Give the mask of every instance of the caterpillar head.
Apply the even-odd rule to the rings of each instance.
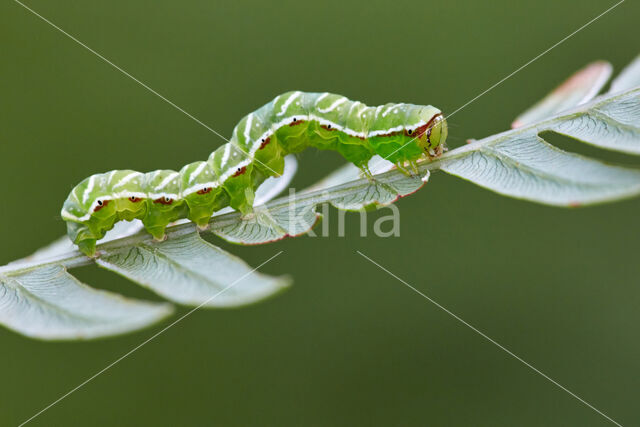
[[[427,123],[415,129],[409,129],[405,130],[406,136],[415,138],[417,143],[425,154],[430,158],[437,157],[441,155],[445,146],[445,142],[448,134],[448,130],[446,121],[440,112],[428,119]]]
[[[415,161],[425,156],[436,157],[442,153],[447,134],[447,126],[440,110],[432,106],[423,106],[408,104],[388,104],[377,107],[374,119],[369,130],[369,139],[377,154],[394,163],[410,161]]]

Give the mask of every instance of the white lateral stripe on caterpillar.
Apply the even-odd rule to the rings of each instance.
[[[346,127],[340,125],[334,122],[314,115],[310,115],[309,118],[311,121],[315,121],[319,124],[323,126],[331,126],[331,128],[345,133],[352,136],[363,139],[367,137],[365,132],[358,132],[350,129]]]
[[[263,143],[264,142],[273,135],[274,131],[270,129],[265,132],[253,142],[253,145],[252,145],[248,154],[251,158],[253,158],[255,154],[260,148]]]
[[[146,198],[147,194],[142,192],[138,192],[122,191],[124,192],[119,192],[114,194],[111,198],[105,198],[108,200],[114,200],[128,198],[132,197],[137,198]]]
[[[427,124],[425,121],[421,121],[416,124],[411,126],[405,126],[399,125],[401,126],[394,127],[387,129],[379,130],[375,131],[371,131],[368,133],[368,137],[373,137],[382,135],[386,135],[404,130],[411,131],[415,130]]]
[[[236,173],[238,169],[241,169],[247,166],[253,162],[253,158],[249,157],[246,158],[246,159],[235,165],[231,168],[227,169],[219,178],[219,181],[221,185],[223,185],[225,181]]]
[[[283,119],[273,125],[271,129],[265,132],[258,138],[254,141],[248,154],[248,159],[253,160],[256,153],[264,141],[272,136],[279,129],[284,126],[289,125],[295,121],[300,120],[316,121],[319,125],[328,126],[336,130],[361,139],[383,135],[386,135],[404,130],[413,131],[427,124],[428,123],[422,120],[415,124],[408,126],[403,125],[386,129],[366,132],[359,132],[349,129],[348,127],[342,126],[332,121],[311,114],[307,116],[298,115]],[[223,164],[227,162],[223,159]],[[376,112],[377,110],[382,107],[377,107]],[[224,182],[226,178],[220,181]]]
[[[99,201],[103,203],[106,201],[109,201],[121,199],[127,199],[132,197],[137,198],[143,199],[148,197],[147,193],[137,192],[125,192],[119,192],[112,195],[106,196],[102,196],[95,200],[91,205],[88,213],[81,217],[79,217],[71,213],[67,210],[63,208],[61,212],[61,216],[68,219],[80,221],[85,221],[90,219],[92,213],[96,207],[100,206]]]
[[[60,215],[64,218],[75,221],[84,221],[89,220],[94,209],[100,205],[99,201],[103,203],[106,201],[111,201],[121,199],[135,198],[156,200],[166,198],[176,200],[181,199],[185,196],[189,195],[207,188],[216,188],[220,185],[220,181],[213,181],[201,184],[196,184],[187,188],[179,194],[173,193],[156,192],[147,194],[140,192],[122,192],[114,193],[113,195],[100,197],[93,202],[88,211],[90,212],[81,217],[75,215],[63,208]],[[161,186],[156,187],[156,189],[160,189],[160,187],[164,187],[161,182]],[[178,174],[176,173],[169,176],[169,177],[173,177]],[[166,177],[162,182],[167,181]]]
[[[148,195],[149,199],[153,200],[164,199],[169,199],[176,200],[180,199],[180,195],[175,193],[167,193],[162,192],[158,193],[149,193]]]
[[[334,129],[355,137],[363,139],[375,136],[385,135],[404,130],[411,131],[416,130],[428,123],[424,121],[420,121],[416,124],[408,126],[399,126],[381,130],[365,132],[358,132],[329,120],[311,114],[308,116],[304,116],[298,115],[281,120],[274,125],[272,129],[262,134],[259,138],[255,140],[248,155],[251,160],[253,159],[255,154],[260,147],[263,141],[273,136],[274,133],[281,127],[292,123],[298,120],[303,120],[314,121],[323,126],[330,126]]]
[[[215,189],[216,188],[220,185],[220,181],[213,181],[205,183],[193,185],[187,188],[183,191],[181,193],[181,198],[197,192],[207,188]]]

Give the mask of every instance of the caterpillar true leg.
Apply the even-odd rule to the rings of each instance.
[[[419,170],[416,161],[409,161],[410,168],[412,172],[413,175],[418,176],[419,176]]]
[[[201,229],[206,228],[213,213],[229,205],[244,215],[251,213],[256,189],[267,177],[280,175],[284,167],[284,158],[287,154],[299,152],[310,146],[335,151],[360,168],[369,180],[374,180],[367,163],[376,154],[396,164],[403,173],[410,175],[418,172],[416,161],[426,155],[431,159],[441,155],[447,134],[446,122],[437,107],[399,103],[370,107],[342,96],[328,93],[307,93],[296,91],[285,93],[243,118],[234,129],[230,141],[213,152],[207,160],[189,164],[179,171],[161,170],[144,174],[130,170],[116,171],[91,176],[76,186],[65,201],[61,214],[67,225],[69,238],[87,255],[94,256],[96,243],[117,221],[140,219],[149,233],[159,240],[165,238],[166,225],[180,218],[189,218]],[[409,161],[410,170],[403,165]]]
[[[414,172],[404,166],[403,162],[397,162],[396,165],[397,169],[401,171],[405,176],[410,177],[415,177]]]
[[[369,182],[373,182],[374,180],[373,175],[370,170],[367,164],[363,164],[359,166],[363,174],[369,181]]]

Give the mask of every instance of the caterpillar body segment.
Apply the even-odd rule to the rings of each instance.
[[[367,168],[368,161],[377,154],[395,163],[404,171],[406,162],[414,169],[417,159],[438,157],[442,152],[447,134],[446,122],[436,107],[400,103],[371,107],[340,95],[325,93],[307,93],[296,91],[277,96],[274,100],[246,116],[234,128],[231,139],[212,153],[207,160],[188,164],[179,171],[161,170],[145,173],[128,170],[119,170],[94,175],[84,180],[72,190],[62,208],[61,216],[67,223],[68,235],[84,254],[94,256],[96,243],[117,221],[140,219],[148,232],[158,239],[164,239],[167,224],[182,218],[188,218],[202,228],[206,227],[213,213],[229,205],[244,214],[251,212],[257,187],[270,176],[279,176],[284,171],[284,158],[287,154],[300,152],[308,147],[335,151],[370,175]]]

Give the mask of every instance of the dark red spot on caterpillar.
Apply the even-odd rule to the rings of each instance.
[[[97,212],[109,204],[110,201],[108,200],[103,200],[105,201],[99,200],[97,201],[98,205],[94,208],[93,212]]]
[[[387,137],[400,135],[405,133],[405,131],[394,131],[396,132],[391,132],[384,134],[377,135],[380,137]]]
[[[137,197],[132,196],[127,199],[133,203],[137,203],[141,201],[142,199],[143,198],[139,198]]]
[[[172,204],[174,200],[170,198],[165,197],[161,197],[159,198],[154,200],[153,202],[155,203],[159,203],[165,205],[170,205]]]
[[[246,171],[246,166],[245,166],[241,168],[238,168],[236,172],[232,175],[232,177],[236,177],[241,175],[245,173]]]
[[[202,189],[197,191],[197,194],[202,195],[209,193],[212,191],[212,187],[206,187]]]
[[[290,123],[289,126],[295,126],[303,123],[305,122],[301,120],[297,120],[295,117],[293,120],[294,121]]]
[[[405,136],[412,136],[417,139],[423,136],[425,132],[426,131],[430,132],[430,128],[429,131],[427,129],[429,128],[431,121],[430,122],[424,125],[419,127],[416,129],[412,131],[406,130],[404,132]]]
[[[404,130],[404,136],[411,136],[417,139],[422,137],[426,131],[427,137],[427,141],[430,143],[431,130],[433,126],[435,119],[442,115],[437,112],[425,125],[421,126],[414,130]],[[390,133],[381,136],[389,136],[400,133],[398,132],[394,133]]]
[[[320,125],[320,127],[328,131],[337,131],[338,129],[333,127],[332,125]],[[364,136],[356,135],[350,135],[361,140],[365,140],[366,139]]]
[[[262,143],[259,148],[260,150],[266,147],[270,142],[270,137],[267,138],[262,140]]]

